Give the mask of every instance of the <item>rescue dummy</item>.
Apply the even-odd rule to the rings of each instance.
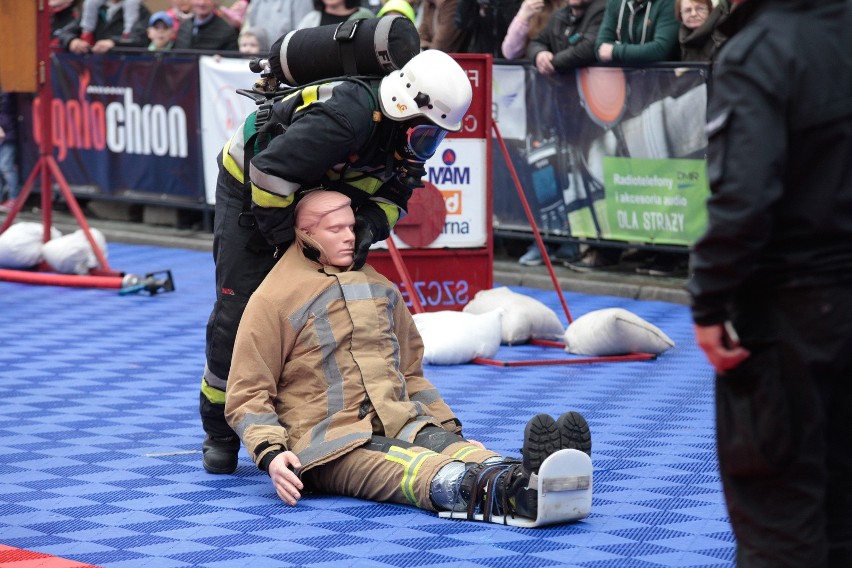
[[[302,87],[251,114],[228,141],[220,155],[216,194],[213,255],[216,266],[216,300],[206,328],[206,364],[200,393],[200,412],[206,436],[203,445],[203,465],[209,473],[230,473],[236,468],[239,440],[224,419],[224,404],[234,339],[247,300],[294,239],[294,210],[305,188],[333,189],[350,197],[355,214],[354,268],[364,264],[371,244],[386,239],[397,220],[404,215],[411,192],[421,185],[426,163],[448,131],[458,131],[472,99],[472,87],[465,71],[447,54],[436,51],[419,53],[414,42],[409,60],[400,68],[374,80],[339,80]],[[286,52],[296,41],[288,35],[274,44],[269,60],[278,81],[284,83]],[[385,16],[399,22],[412,26],[407,17]]]
[[[568,411],[557,420],[544,413],[533,417],[526,426],[521,460],[506,458],[463,436],[460,422],[422,371],[423,342],[396,286],[366,263],[360,270],[353,270],[356,220],[349,198],[337,192],[318,190],[307,194],[296,206],[296,239],[248,302],[236,340],[226,400],[226,416],[258,467],[269,474],[279,498],[294,506],[306,490],[386,502],[401,503],[462,518],[531,526],[581,518],[588,514],[591,503],[591,434],[581,414]]]

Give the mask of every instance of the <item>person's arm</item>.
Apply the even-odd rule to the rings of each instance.
[[[544,28],[533,38],[532,38],[527,46],[526,53],[527,58],[531,60],[534,64],[537,54],[543,51],[552,52],[552,47],[549,40],[551,36],[551,28],[556,24],[553,13]]]
[[[653,5],[651,17],[655,20],[653,26],[653,39],[643,44],[621,43],[615,45],[612,54],[613,61],[624,63],[650,63],[669,60],[676,56],[678,45],[678,31],[680,25],[674,13],[674,5],[672,0],[664,0]]]
[[[596,38],[603,19],[603,10],[588,14],[588,21],[584,21],[583,27],[568,39],[569,46],[564,49],[554,53],[552,64],[556,71],[560,73],[566,73],[576,68],[590,65],[596,62],[595,45]]]
[[[82,32],[79,19],[71,22],[65,26],[55,31],[54,35],[57,39],[61,48],[65,50],[77,53],[73,48],[72,43],[75,39],[88,46],[88,44],[79,39]],[[84,51],[88,51],[87,47]]]
[[[285,132],[272,139],[266,149],[256,155],[247,169],[252,183],[252,208],[260,231],[272,246],[290,242],[294,238],[293,225],[293,209],[296,191],[303,186],[315,187],[332,167],[345,163],[368,142],[371,130],[372,110],[365,88],[350,82],[335,85],[332,97],[322,102],[316,102],[294,114],[290,125]],[[319,87],[310,87],[305,90],[302,100],[313,98]],[[275,104],[297,104],[294,100]],[[289,112],[277,108],[275,112]]]
[[[602,61],[608,60],[601,56],[601,49],[604,45],[608,46],[608,50],[611,51],[616,41],[616,30],[620,1],[612,2],[608,2],[604,14],[603,20],[596,37],[595,42],[595,53],[597,58]]]
[[[724,344],[724,323],[730,319],[729,309],[736,295],[753,273],[772,233],[774,204],[781,198],[784,190],[782,175],[787,153],[787,102],[784,98],[787,66],[777,58],[776,50],[765,36],[754,37],[742,31],[715,67],[714,92],[708,111],[708,178],[713,192],[707,202],[708,219],[706,232],[694,245],[691,260],[691,277],[687,285],[692,301],[691,305],[697,340],[717,370],[726,370],[742,353]],[[746,68],[742,65],[747,55],[754,64]]]
[[[529,39],[528,37],[531,18],[543,9],[544,4],[543,0],[524,0],[511,22],[501,45],[501,50],[505,59],[516,59],[524,56]]]
[[[274,402],[278,394],[279,384],[288,352],[292,350],[295,334],[286,332],[279,307],[261,295],[255,294],[250,299],[242,316],[234,347],[226,394],[225,417],[228,423],[237,433],[246,449],[260,470],[267,471],[272,460],[288,450],[289,437],[285,428],[280,424]]]

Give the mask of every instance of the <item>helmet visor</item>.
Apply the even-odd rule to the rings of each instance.
[[[424,162],[433,156],[440,144],[447,134],[447,130],[432,124],[424,124],[411,127],[406,130],[406,149],[410,156]]]

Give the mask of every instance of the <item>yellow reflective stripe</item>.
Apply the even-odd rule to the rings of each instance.
[[[340,178],[340,182],[358,189],[372,196],[384,183],[380,178],[370,176],[366,176],[362,173],[356,172],[352,172]],[[328,174],[329,179],[335,179],[330,171]]]
[[[201,391],[204,396],[213,404],[225,404],[226,397],[226,393],[207,384],[206,380],[202,378]]]
[[[318,100],[318,93],[319,85],[304,88],[301,92],[302,98],[302,104],[295,109],[295,113],[307,107],[312,104]]]
[[[243,183],[244,181],[243,172],[239,165],[230,154],[231,139],[229,139],[223,150],[223,166],[230,175],[235,178],[238,182]]]
[[[395,205],[374,201],[385,214],[388,220],[389,225],[392,229],[398,220],[400,215],[400,209]]]
[[[296,194],[294,194],[284,197],[266,191],[252,184],[252,202],[260,207],[269,208],[284,208],[292,205]]]
[[[415,452],[396,446],[391,446],[385,459],[399,464],[403,466],[404,472],[400,487],[406,499],[413,505],[417,506],[417,501],[414,491],[414,482],[421,466],[427,458],[437,454],[432,451],[428,451]]]
[[[453,458],[464,462],[466,457],[473,452],[474,452],[481,448],[471,445],[470,446],[466,446],[462,448],[456,452],[452,455]]]

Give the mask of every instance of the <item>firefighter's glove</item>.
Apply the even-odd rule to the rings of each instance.
[[[422,179],[426,174],[425,162],[410,160],[403,160],[398,169],[398,178],[401,184],[410,190],[413,190],[424,186]]]
[[[353,268],[357,270],[361,269],[366,261],[370,246],[372,245],[375,232],[372,222],[368,219],[360,215],[356,215],[355,230],[355,245],[353,263]]]
[[[390,231],[389,225],[386,217],[382,210],[374,203],[368,202],[359,208],[355,216],[355,246],[353,264],[355,270],[361,269],[366,261],[370,246],[375,242],[388,238]]]

